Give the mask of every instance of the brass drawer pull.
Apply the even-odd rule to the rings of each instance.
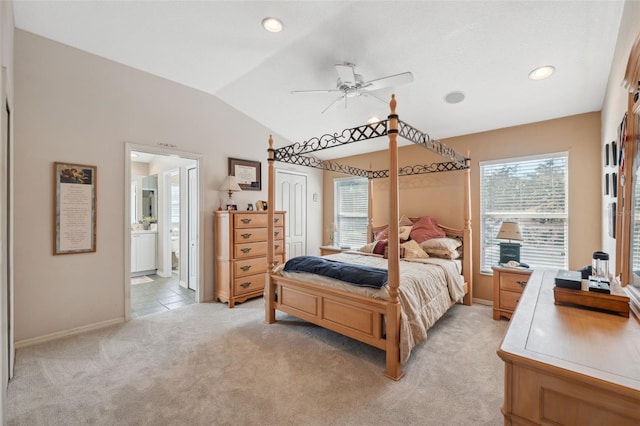
[[[251,266],[244,266],[240,267],[241,270],[247,272],[245,271],[249,271],[251,268]]]
[[[251,250],[251,248],[242,248],[241,251],[245,254],[249,253]]]
[[[252,284],[250,282],[246,282],[239,285],[241,286],[241,287],[246,289],[247,288]]]
[[[278,223],[279,222],[279,218],[274,218],[274,223]]]
[[[274,247],[275,251],[276,250],[280,247],[279,246],[277,243]]]
[[[276,237],[279,235],[279,231],[275,231],[274,233],[274,237],[275,235]]]
[[[240,220],[242,221],[241,222],[245,224],[249,224],[252,220],[253,219],[245,218]]]
[[[526,286],[527,282],[528,281],[516,281],[518,285],[519,283],[519,285],[524,288]]]
[[[242,236],[242,237],[246,239],[251,237],[252,234],[250,233],[245,233],[240,235]]]

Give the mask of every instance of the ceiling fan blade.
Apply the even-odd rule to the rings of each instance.
[[[354,65],[349,63],[345,63],[343,64],[335,64],[335,68],[340,79],[342,84],[346,85],[351,86],[355,85],[356,81],[355,73],[354,69]]]
[[[364,83],[360,88],[369,91],[377,90],[389,87],[396,86],[409,83],[413,81],[413,76],[411,72],[406,72],[398,74],[389,76],[378,79],[368,81]]]
[[[336,105],[340,101],[341,101],[344,97],[346,101],[346,97],[344,94],[336,99],[320,113],[323,114],[330,109]],[[346,104],[345,102],[345,106],[346,108]]]
[[[372,93],[369,93],[364,91],[360,93],[362,94],[360,95],[374,98],[377,100],[385,104],[389,104],[389,100],[385,100],[377,96]]]
[[[340,93],[343,91],[336,89],[319,89],[317,90],[296,90],[289,92],[292,94],[319,94],[336,93]]]

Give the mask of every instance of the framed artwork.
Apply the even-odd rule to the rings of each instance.
[[[228,174],[231,176],[235,176],[242,190],[246,190],[261,191],[261,162],[259,161],[244,160],[233,158],[229,158],[228,163]]]
[[[618,152],[617,147],[617,145],[615,141],[613,141],[610,143],[611,149],[611,164],[614,166],[616,166],[618,162],[617,159]]]
[[[610,157],[609,144],[605,144],[605,153],[604,151],[605,157],[604,164],[605,166],[609,166],[610,162]]]
[[[609,195],[610,193],[610,186],[609,177],[609,173],[606,173],[605,176],[605,195]]]
[[[613,202],[608,204],[608,233],[611,238],[615,238],[616,236],[616,202]]]
[[[238,210],[237,205],[235,204],[227,204],[226,207],[227,210],[231,210],[235,211]]]
[[[97,167],[88,165],[54,162],[54,226],[53,255],[96,252],[96,213]]]
[[[618,191],[617,184],[618,184],[617,179],[617,173],[613,172],[615,173],[611,173],[611,193],[614,198],[617,197],[617,189]]]

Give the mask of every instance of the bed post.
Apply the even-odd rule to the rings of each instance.
[[[397,140],[398,130],[398,116],[396,112],[396,104],[395,95],[393,94],[390,103],[390,114],[388,118],[389,156],[389,175],[390,179],[389,192],[389,226],[388,249],[388,274],[389,298],[386,315],[386,369],[385,376],[394,380],[399,380],[403,375],[402,366],[400,360],[400,338],[399,334],[401,310],[398,297],[399,275],[399,230],[397,225],[399,221],[398,166]]]
[[[268,225],[267,232],[267,270],[265,278],[265,289],[264,293],[265,301],[265,322],[270,324],[275,322],[275,290],[271,274],[273,273],[274,259],[274,233],[275,189],[275,180],[273,140],[272,135],[269,136],[268,161],[268,190],[267,213]]]
[[[367,243],[371,243],[373,240],[373,227],[372,223],[373,209],[373,177],[372,166],[370,162],[368,173],[368,210],[367,233]]]
[[[470,156],[468,152],[466,162],[468,167],[465,171],[465,181],[464,218],[464,223],[463,238],[465,242],[463,252],[463,275],[468,288],[467,294],[464,296],[463,303],[469,306],[472,304],[473,290],[473,267],[472,246],[471,213],[471,198],[470,175]]]

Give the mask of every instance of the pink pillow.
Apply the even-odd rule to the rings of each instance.
[[[415,222],[411,230],[410,237],[413,241],[414,240],[419,243],[434,238],[442,238],[446,236],[445,232],[437,226],[437,219],[427,216],[425,216],[420,218],[417,222]]]

